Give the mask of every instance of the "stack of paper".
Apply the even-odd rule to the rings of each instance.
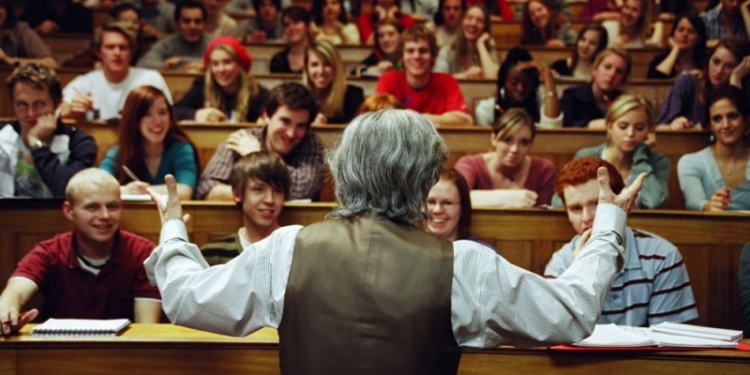
[[[665,322],[652,326],[651,329],[654,332],[664,333],[682,336],[717,340],[733,342],[738,342],[743,336],[742,331],[716,328],[693,325]]]
[[[622,348],[651,346],[670,347],[717,348],[738,348],[738,342],[742,337],[742,331],[729,330],[673,323],[661,323],[650,328],[619,326],[614,324],[596,325],[594,331],[591,336],[575,344],[577,346]]]
[[[643,331],[628,329],[633,327],[621,327],[614,324],[607,324],[605,325],[596,325],[593,334],[580,342],[573,344],[578,346],[595,347],[633,347],[654,346],[658,344],[655,341],[646,335]]]

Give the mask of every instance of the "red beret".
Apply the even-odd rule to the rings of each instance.
[[[220,36],[212,40],[207,47],[203,57],[204,65],[208,70],[209,66],[210,55],[216,46],[221,45],[225,45],[233,49],[238,59],[239,64],[243,67],[245,71],[249,71],[252,64],[252,59],[251,57],[245,48],[238,40],[233,37],[227,36]]]

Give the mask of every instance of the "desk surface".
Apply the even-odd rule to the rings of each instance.
[[[112,338],[97,338],[91,339],[73,338],[61,339],[31,337],[29,327],[24,328],[21,335],[0,340],[0,374],[112,374],[157,372],[161,375],[221,373],[238,374],[278,374],[278,339],[275,329],[263,329],[246,338],[233,338],[166,324],[154,325],[134,324],[120,336]],[[724,374],[746,374],[750,365],[750,352],[722,350],[660,352],[623,351],[615,352],[597,352],[591,351],[571,352],[552,351],[546,348],[522,349],[502,347],[494,349],[464,351],[458,374],[496,374],[500,372],[518,374],[603,374],[704,374],[718,371]]]

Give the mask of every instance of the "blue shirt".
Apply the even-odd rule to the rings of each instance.
[[[192,145],[186,142],[180,141],[174,141],[169,147],[165,149],[156,175],[137,176],[143,181],[153,185],[164,184],[164,179],[167,174],[173,174],[178,183],[187,185],[194,189],[196,185],[198,169],[197,162]],[[110,148],[107,152],[99,167],[114,176],[118,175],[120,166],[118,164],[118,151],[119,147],[116,145]]]
[[[666,321],[678,323],[698,318],[698,314],[688,275],[681,255],[676,247],[666,240],[653,234],[637,230],[627,227],[625,231],[625,263],[621,272],[617,275],[605,300],[603,309],[598,324],[614,323],[619,325],[640,326],[648,326]],[[544,272],[545,277],[557,278],[573,264],[573,250],[580,235],[577,235],[553,255]]]
[[[726,188],[726,184],[709,146],[697,152],[683,155],[678,162],[678,176],[680,187],[685,198],[685,207],[689,210],[702,211],[704,206],[711,198],[717,190]],[[750,157],[745,170],[746,180],[739,185],[730,189],[730,202],[726,208],[727,211],[735,211],[750,210]]]

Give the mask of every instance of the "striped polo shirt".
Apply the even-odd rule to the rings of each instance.
[[[599,320],[600,324],[614,323],[619,325],[640,326],[648,326],[666,321],[679,323],[697,318],[698,314],[687,271],[680,253],[676,247],[665,239],[650,233],[627,227],[625,235],[626,260],[622,271],[617,275],[605,300],[603,310]],[[579,234],[553,255],[544,272],[545,277],[554,278],[562,274],[573,262],[573,250]]]

